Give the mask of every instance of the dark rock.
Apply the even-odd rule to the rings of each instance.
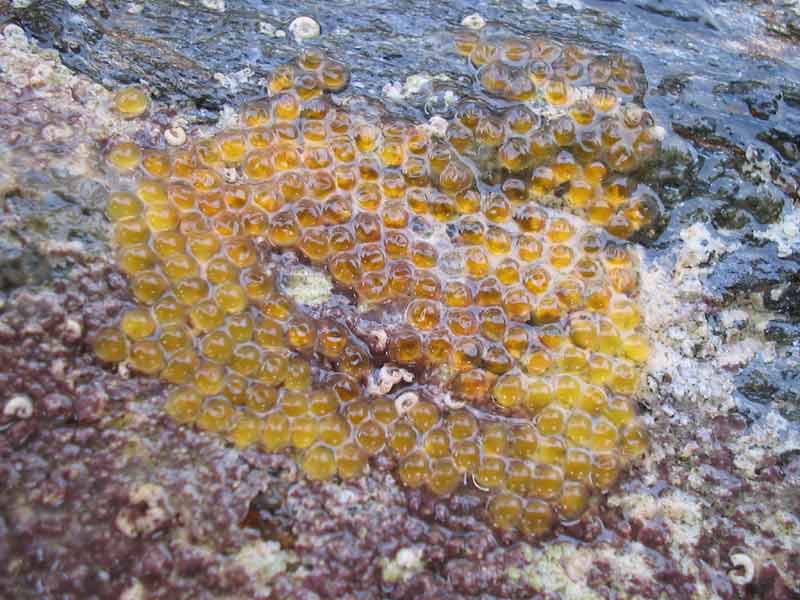
[[[777,410],[790,419],[797,419],[800,415],[800,374],[796,370],[797,357],[790,356],[786,361],[782,356],[772,363],[766,363],[758,361],[747,366],[737,378],[739,392],[748,400],[757,404]]]
[[[715,209],[712,216],[713,223],[718,229],[737,230],[744,228],[751,222],[747,212],[737,207],[728,205],[724,205]]]
[[[51,270],[47,260],[34,249],[22,246],[14,247],[0,243],[0,291],[7,293],[19,287],[27,285],[39,285],[49,279]]]
[[[800,160],[800,134],[793,134],[778,128],[772,128],[757,135],[758,139],[768,144],[772,147],[787,161],[796,161]]]
[[[716,93],[740,98],[747,106],[751,115],[762,120],[767,120],[777,113],[781,100],[780,90],[772,89],[760,81],[735,81],[715,88]]]
[[[745,210],[753,216],[759,223],[764,224],[774,223],[780,218],[784,205],[784,198],[779,196],[773,192],[767,191],[756,194],[738,194],[734,201],[737,206]]]
[[[795,319],[800,319],[800,277],[795,280],[787,283],[781,282],[781,285],[764,293],[764,304],[766,308],[789,316]]]
[[[793,342],[800,341],[800,323],[788,320],[770,320],[765,329],[765,336],[768,340],[776,342],[780,344],[789,344]]]
[[[725,255],[714,268],[708,279],[709,291],[723,294],[729,298],[742,294],[754,292],[769,292],[775,287],[800,276],[800,263],[790,259],[781,258],[777,256],[777,250],[774,244],[766,244],[761,247],[745,246],[739,248],[735,251]]]

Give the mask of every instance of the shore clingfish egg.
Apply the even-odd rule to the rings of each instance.
[[[113,98],[114,107],[123,117],[128,119],[135,118],[141,115],[148,109],[150,101],[147,92],[142,88],[138,86],[130,86],[121,89],[116,92]]]
[[[168,383],[163,409],[177,422],[222,437],[236,447],[291,454],[307,478],[316,482],[363,477],[377,454],[392,457],[395,478],[406,488],[423,488],[433,495],[478,494],[484,498],[483,515],[493,528],[535,538],[582,517],[593,498],[613,487],[629,464],[647,451],[649,436],[634,407],[652,347],[637,296],[640,284],[636,251],[624,239],[656,222],[659,198],[637,180],[637,167],[659,150],[651,116],[636,104],[637,63],[620,59],[615,77],[626,85],[597,85],[596,52],[546,40],[502,39],[469,32],[456,35],[455,50],[470,60],[477,96],[459,101],[441,139],[415,123],[338,105],[330,96],[348,86],[348,69],[312,48],[268,77],[268,96],[243,105],[238,125],[209,136],[198,134],[180,148],[146,148],[125,139],[110,144],[105,160],[119,181],[106,200],[117,267],[127,276],[132,304],[92,335],[97,359]],[[269,261],[272,254],[285,254],[330,276],[336,291],[336,310],[312,310],[283,292],[283,265]],[[113,107],[126,119],[144,114],[151,100],[135,85],[116,93]],[[514,103],[537,92],[549,108],[544,112]]]

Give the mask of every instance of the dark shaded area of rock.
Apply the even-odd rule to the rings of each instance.
[[[745,246],[725,255],[708,278],[711,293],[719,293],[731,298],[741,294],[764,293],[765,303],[773,301],[766,299],[775,287],[779,287],[800,275],[800,261],[778,257],[774,245],[761,242],[760,247]],[[792,305],[792,300],[787,298],[785,305],[787,309]]]
[[[713,212],[713,222],[716,227],[720,229],[731,230],[739,230],[747,226],[750,222],[750,218],[746,211],[734,206],[724,205],[716,208]]]
[[[780,90],[764,86],[761,81],[734,81],[718,86],[714,89],[714,93],[726,97],[730,97],[744,102],[748,108],[751,115],[761,120],[768,120],[777,113],[781,102]]]
[[[795,319],[800,319],[800,276],[795,276],[792,281],[785,282],[780,288],[772,290],[764,295],[764,303],[767,308],[783,314]]]
[[[7,293],[15,288],[26,285],[38,285],[50,278],[50,269],[45,258],[40,255],[35,249],[0,245],[0,291]]]
[[[765,331],[765,335],[768,340],[782,344],[786,344],[796,340],[800,340],[800,323],[794,321],[774,319],[767,324]]]
[[[795,351],[794,355],[780,357],[772,363],[766,363],[762,361],[755,361],[747,366],[737,378],[739,384],[737,389],[747,400],[759,404],[762,408],[773,407],[780,411],[787,418],[794,420],[800,419],[800,374],[797,369],[798,363],[798,357]]]
[[[668,2],[664,2],[660,0],[648,0],[644,1],[637,1],[636,6],[648,12],[675,20],[684,23],[695,23],[713,29],[718,29],[711,15],[705,10],[703,5],[689,0],[677,0]]]
[[[783,129],[777,128],[773,128],[758,134],[757,138],[773,147],[782,157],[788,161],[796,161],[800,160],[800,133],[791,133]]]

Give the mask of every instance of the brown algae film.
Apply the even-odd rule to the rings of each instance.
[[[107,155],[121,182],[107,201],[118,267],[126,274],[136,306],[95,337],[97,356],[172,383],[165,408],[175,420],[223,436],[238,447],[291,452],[307,477],[318,480],[359,478],[377,453],[387,453],[396,461],[396,476],[406,487],[425,487],[435,495],[484,494],[486,519],[494,526],[536,536],[580,517],[592,499],[612,487],[624,469],[648,448],[648,435],[636,412],[636,398],[650,349],[640,305],[637,254],[624,239],[652,223],[660,206],[654,193],[636,180],[636,169],[660,149],[653,117],[634,101],[644,81],[637,63],[622,55],[604,55],[544,39],[488,38],[461,32],[454,45],[472,64],[480,93],[459,103],[443,135],[409,121],[348,111],[332,100],[348,83],[348,69],[313,49],[271,74],[268,96],[242,105],[238,126],[194,139],[177,149],[145,148],[126,141],[113,145]],[[377,354],[342,321],[315,318],[283,292],[266,264],[270,253],[293,252],[304,262],[327,271],[338,289],[375,315],[387,314],[387,351]],[[368,391],[368,379],[383,365],[406,367],[417,379],[382,395]],[[115,100],[132,117],[145,111],[150,101],[128,88]]]

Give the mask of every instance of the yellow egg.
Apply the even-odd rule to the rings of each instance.
[[[137,86],[131,86],[118,90],[115,94],[113,100],[115,109],[125,118],[134,118],[143,114],[147,109],[149,105],[149,97],[146,91]]]
[[[242,105],[238,127],[223,126],[212,136],[192,130],[182,147],[143,148],[130,141],[113,141],[103,161],[119,175],[105,208],[112,225],[113,257],[133,305],[94,334],[92,344],[99,361],[129,365],[135,376],[152,376],[168,386],[164,411],[175,420],[215,434],[237,448],[286,453],[310,480],[352,479],[365,474],[374,455],[376,466],[388,465],[399,484],[440,496],[467,494],[486,498],[482,518],[493,527],[536,538],[578,519],[648,447],[649,433],[636,414],[636,395],[652,350],[638,293],[644,284],[636,251],[624,240],[654,220],[659,202],[634,169],[657,154],[653,116],[637,104],[638,68],[629,59],[539,37],[502,39],[470,31],[455,37],[481,98],[459,101],[440,138],[421,125],[385,115],[380,108],[335,102],[330,96],[348,85],[348,69],[313,48],[267,77],[269,97]],[[112,103],[120,115],[129,119],[146,111],[150,100],[140,87],[117,91]],[[308,290],[287,293],[288,273],[300,264],[314,273]],[[539,114],[518,103],[537,94],[555,110]]]
[[[98,358],[106,362],[120,362],[126,359],[128,352],[128,344],[122,331],[112,328],[104,328],[97,333],[93,346],[94,350]]]
[[[316,446],[307,450],[303,458],[302,467],[305,474],[312,480],[326,480],[331,478],[337,471],[337,464],[335,455],[331,449],[324,446]]]
[[[128,142],[123,142],[114,145],[109,151],[107,157],[110,163],[118,170],[123,172],[132,170],[139,166],[142,159],[142,154],[141,150],[136,144]]]

